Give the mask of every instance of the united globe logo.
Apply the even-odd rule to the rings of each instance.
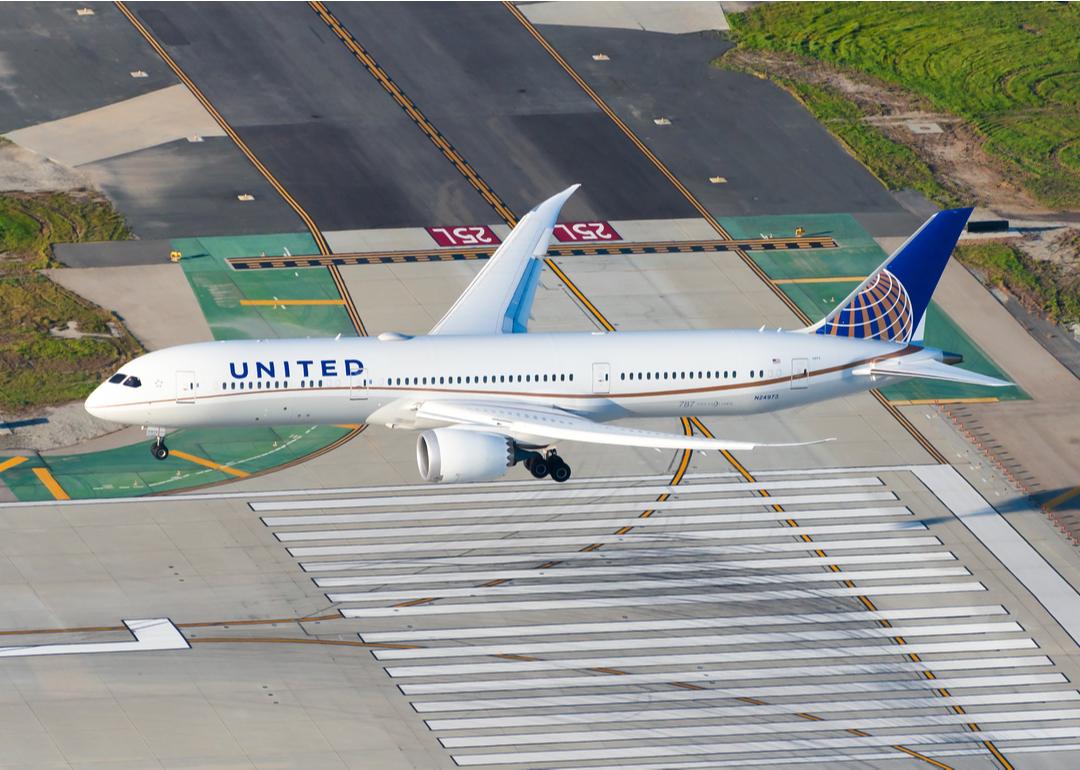
[[[886,269],[881,269],[875,278],[847,303],[827,319],[817,333],[857,338],[874,339],[903,343],[911,340],[913,315],[911,301],[902,283]]]

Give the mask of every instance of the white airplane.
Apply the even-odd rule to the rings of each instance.
[[[590,333],[525,333],[535,290],[560,209],[576,188],[576,184],[529,211],[435,327],[424,337],[385,332],[374,338],[288,339],[206,342],[158,350],[133,360],[96,389],[85,402],[88,412],[105,420],[147,426],[155,458],[166,459],[165,432],[177,428],[263,425],[365,423],[418,431],[417,458],[420,474],[428,482],[495,480],[520,461],[535,477],[566,481],[572,471],[554,447],[567,441],[636,447],[745,450],[764,445],[756,442],[668,434],[608,424],[620,418],[754,413],[804,405],[914,377],[991,386],[1011,383],[949,366],[962,357],[922,345],[926,307],[971,209],[943,210],[932,217],[824,319],[810,327],[791,331],[733,330]]]

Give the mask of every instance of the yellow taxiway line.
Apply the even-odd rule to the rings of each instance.
[[[1060,494],[1047,502],[1042,506],[1044,510],[1050,511],[1079,495],[1080,495],[1080,486],[1077,486]]]
[[[55,500],[69,500],[70,497],[59,484],[48,469],[44,467],[36,467],[31,470],[38,479],[48,490]]]
[[[28,458],[24,456],[15,456],[2,461],[0,461],[0,473],[14,467],[26,461]]]
[[[170,454],[184,460],[209,468],[216,470],[238,477],[248,477],[251,473],[217,463],[207,459],[195,456],[179,450],[171,450]]]

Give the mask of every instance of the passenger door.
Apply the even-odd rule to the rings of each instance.
[[[176,371],[176,403],[181,404],[186,404],[195,403],[196,395],[196,380],[194,371]]]
[[[792,358],[791,389],[804,389],[808,388],[809,382],[808,358]]]
[[[368,389],[369,381],[364,374],[350,375],[350,381],[349,396],[350,400],[366,400],[368,397]]]
[[[592,392],[595,394],[606,394],[610,393],[610,374],[611,368],[609,363],[593,363],[593,388]]]

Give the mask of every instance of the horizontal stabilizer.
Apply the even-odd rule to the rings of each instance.
[[[741,441],[718,438],[713,439],[636,429],[598,422],[559,409],[496,403],[428,401],[418,405],[416,415],[419,419],[499,433],[527,445],[543,446],[561,441],[572,441],[597,444],[666,449],[725,450],[740,451],[763,447],[789,447],[810,445],[833,439],[806,442],[777,444]]]
[[[917,360],[896,359],[874,363],[854,369],[853,374],[864,376],[881,376],[918,378],[992,387],[1004,387],[1014,385],[1011,382],[959,368],[936,360],[930,358]]]

